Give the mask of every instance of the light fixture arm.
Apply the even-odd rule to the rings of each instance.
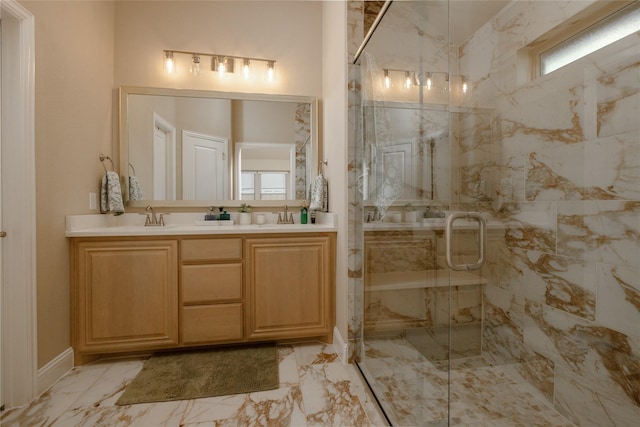
[[[166,49],[162,51],[166,54],[164,55],[171,54],[180,54],[189,55],[193,58],[193,55],[197,55],[201,57],[208,57],[212,58],[216,57],[225,58],[237,59],[241,60],[258,61],[275,64],[277,60],[269,59],[252,57],[231,55],[214,53],[209,53],[190,51],[174,50]]]

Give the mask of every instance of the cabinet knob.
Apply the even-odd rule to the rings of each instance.
[[[0,231],[0,238],[3,238],[7,236],[7,235],[6,231]]]

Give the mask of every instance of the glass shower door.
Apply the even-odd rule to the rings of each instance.
[[[361,88],[358,146],[360,174],[358,185],[363,210],[361,247],[363,256],[362,301],[362,327],[358,365],[392,425],[449,425],[449,367],[452,353],[467,354],[467,342],[452,348],[451,318],[453,312],[475,319],[479,318],[479,288],[475,288],[478,298],[458,299],[458,295],[468,295],[466,282],[453,287],[447,258],[461,263],[459,253],[447,254],[446,217],[455,201],[451,146],[452,126],[449,102],[449,81],[448,1],[392,2],[360,56]],[[452,242],[462,238],[456,230],[450,237]],[[479,349],[480,339],[470,346]]]

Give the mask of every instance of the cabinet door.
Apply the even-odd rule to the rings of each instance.
[[[332,333],[334,312],[333,303],[334,250],[332,236],[314,237],[268,238],[246,239],[246,276],[248,310],[247,317],[248,339],[270,339],[307,337],[328,335]]]
[[[158,240],[154,241],[133,241],[79,242],[76,247],[77,264],[75,322],[75,350],[90,352],[111,352],[171,346],[178,344],[178,298],[177,241]]]

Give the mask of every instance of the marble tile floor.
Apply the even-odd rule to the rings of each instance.
[[[554,427],[576,427],[547,403],[537,389],[518,378],[517,370],[511,365],[492,366],[480,356],[452,360],[451,372],[447,372],[446,361],[432,363],[403,337],[379,338],[365,340],[365,359],[360,365],[366,378],[372,386],[380,403],[393,425],[406,426],[447,426],[447,411],[450,411],[450,426],[502,427],[525,426]],[[447,387],[450,375],[451,387]]]
[[[146,358],[142,357],[104,360],[75,368],[58,381],[38,398],[24,407],[11,409],[2,414],[0,422],[1,427],[52,426],[58,427],[77,426],[138,426],[142,427],[169,426],[192,427],[225,426],[377,426],[386,424],[371,400],[354,365],[343,365],[332,346],[318,343],[278,345],[280,386],[277,390],[191,400],[123,406],[114,406],[117,400],[128,384],[141,369]]]

